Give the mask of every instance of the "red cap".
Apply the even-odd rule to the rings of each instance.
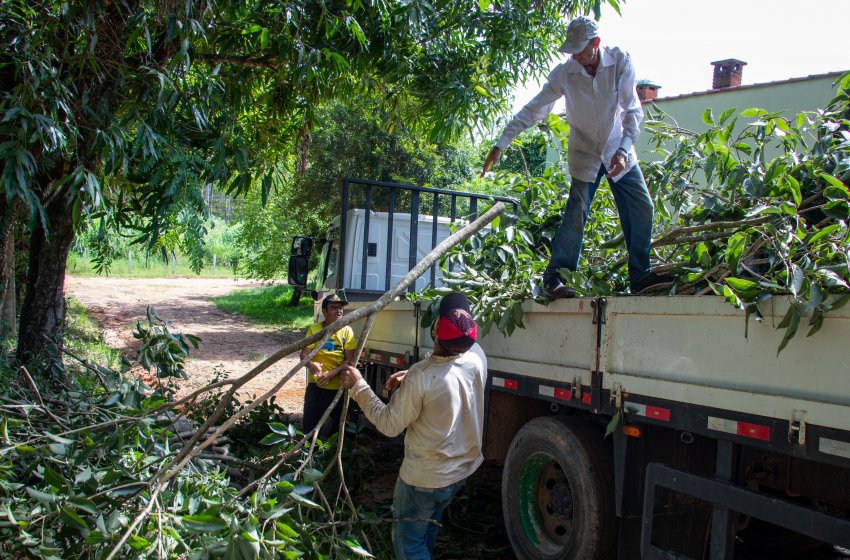
[[[459,354],[465,352],[473,345],[477,338],[477,325],[470,313],[466,310],[457,308],[448,310],[441,310],[441,315],[437,323],[436,330],[436,334],[440,344],[446,351],[452,354]]]

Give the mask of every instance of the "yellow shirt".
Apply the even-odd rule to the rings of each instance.
[[[352,350],[356,348],[356,340],[354,336],[353,329],[349,326],[345,326],[333,334],[318,352],[312,361],[320,364],[324,373],[332,370],[344,362],[344,350]],[[308,337],[325,328],[322,323],[316,323],[307,328],[306,336]],[[323,389],[337,390],[340,386],[339,377],[335,376]],[[316,378],[312,373],[308,373],[308,383],[316,383]],[[316,344],[308,345],[308,348],[314,348]]]

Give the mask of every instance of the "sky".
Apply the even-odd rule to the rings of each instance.
[[[602,44],[620,47],[631,53],[638,79],[650,79],[661,86],[659,98],[711,89],[713,69],[710,62],[732,58],[744,61],[742,84],[762,83],[850,69],[850,47],[847,42],[850,13],[850,0],[621,0],[621,17],[605,3],[599,23]],[[515,113],[538,92],[543,81],[517,88],[513,106]]]

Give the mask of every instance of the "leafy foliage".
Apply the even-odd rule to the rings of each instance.
[[[670,271],[678,278],[670,293],[716,293],[754,318],[761,319],[758,305],[776,296],[787,297],[792,305],[780,325],[786,333],[779,352],[796,333],[804,316],[808,318],[808,336],[820,330],[825,314],[850,300],[850,189],[850,75],[845,75],[834,100],[826,109],[787,117],[758,109],[730,110],[715,118],[709,110],[703,115],[709,130],[699,135],[666,124],[663,114],[654,115],[645,126],[655,134],[662,161],[642,164],[656,208],[654,251],[657,270]],[[486,326],[493,324],[506,335],[523,323],[520,303],[526,296],[545,299],[536,284],[549,256],[548,248],[565,202],[564,179],[556,165],[543,177],[525,181],[504,173],[496,179],[510,186],[519,200],[519,215],[501,223],[496,231],[473,238],[447,256],[456,271],[447,273],[449,286],[461,286],[475,300],[474,311]],[[578,293],[591,295],[623,292],[627,285],[627,256],[615,208],[605,188],[600,188],[587,224],[584,249],[578,272],[563,271]]]
[[[364,96],[377,98],[391,130],[403,126],[441,140],[455,138],[504,114],[514,84],[542,73],[548,65],[570,14],[598,11],[602,0],[431,3],[402,1],[326,3],[300,0],[280,6],[259,2],[35,2],[12,0],[0,4],[0,38],[7,47],[0,75],[0,181],[8,204],[19,202],[27,209],[34,225],[30,267],[18,352],[22,358],[37,352],[31,341],[61,337],[61,286],[64,263],[77,226],[84,217],[105,218],[116,227],[134,229],[151,250],[172,231],[192,238],[183,248],[198,264],[203,251],[203,190],[215,186],[236,197],[256,188],[263,202],[294,171],[305,169],[310,133],[323,127],[320,108],[333,101],[352,101]]]
[[[334,521],[333,505],[324,499],[317,481],[334,448],[320,441],[317,450],[309,451],[299,443],[299,434],[271,401],[257,408],[229,432],[233,446],[224,438],[213,448],[193,459],[163,488],[156,481],[174,455],[191,442],[198,426],[165,400],[166,395],[107,367],[84,364],[86,368],[64,377],[70,384],[52,390],[54,397],[44,402],[32,376],[5,389],[0,410],[0,553],[3,557],[74,558],[114,557],[139,558],[159,557],[212,558],[351,558],[371,556],[352,534],[361,527],[359,518],[348,513],[348,522]],[[157,371],[167,371],[174,363],[162,351],[148,356]],[[285,459],[277,473],[249,488],[246,484],[269,471],[270,461]],[[220,392],[194,409],[198,413],[219,405]],[[227,403],[236,410],[244,406],[236,401]],[[189,336],[169,333],[178,339]]]
[[[317,234],[339,211],[341,187],[345,178],[363,178],[444,188],[460,184],[474,177],[479,162],[471,147],[462,142],[452,145],[437,146],[416,135],[408,126],[398,125],[391,132],[386,129],[391,116],[379,110],[379,101],[373,97],[361,96],[354,105],[333,104],[319,113],[323,126],[310,135],[307,151],[307,165],[303,173],[289,178],[280,188],[270,192],[266,201],[257,193],[248,196],[235,215],[241,222],[239,242],[244,257],[241,263],[241,271],[248,276],[266,279],[278,278],[285,272],[289,254],[289,241],[294,234]]]
[[[539,177],[544,175],[547,164],[547,150],[549,139],[555,137],[540,130],[535,129],[524,132],[514,140],[510,149],[506,151],[499,163],[500,170],[504,172],[510,172],[522,175]],[[484,160],[487,154],[483,154],[479,160]],[[548,123],[552,119],[547,119]],[[486,149],[491,149],[485,145]]]
[[[144,326],[139,322],[136,323],[136,330],[133,334],[134,338],[140,341],[139,356],[139,364],[148,371],[153,369],[157,379],[170,378],[185,378],[184,364],[189,354],[190,345],[197,349],[201,338],[191,335],[171,332],[172,324],[161,319],[153,308],[148,306],[146,312],[148,325]]]

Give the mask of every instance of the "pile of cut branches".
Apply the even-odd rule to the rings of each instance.
[[[146,325],[137,325],[136,334],[141,343],[138,357],[121,369],[146,370],[149,384],[120,371],[87,362],[65,350],[82,368],[53,363],[31,370],[19,366],[9,387],[0,394],[0,557],[23,558],[302,558],[307,559],[373,557],[360,543],[367,543],[361,514],[334,475],[340,457],[333,440],[318,441],[315,431],[302,435],[270,398],[241,403],[233,394],[249,377],[219,380],[185,398],[171,401],[168,380],[180,376],[189,349],[199,339],[170,331],[170,325],[149,308]],[[253,442],[244,441],[246,434],[257,437]]]
[[[780,351],[796,333],[802,317],[808,317],[809,336],[820,329],[825,314],[845,304],[850,296],[850,190],[850,73],[841,79],[836,96],[826,109],[787,116],[758,109],[730,109],[715,117],[709,108],[702,116],[708,130],[700,134],[678,128],[665,114],[650,112],[643,132],[652,134],[661,161],[641,163],[656,209],[653,249],[654,271],[671,273],[677,279],[660,294],[716,294],[760,320],[759,304],[778,296],[789,298],[791,305],[779,327],[787,329]],[[473,238],[447,255],[452,271],[444,273],[450,289],[462,288],[472,298],[477,317],[485,330],[494,325],[506,335],[522,325],[522,301],[528,298],[546,299],[538,285],[567,196],[565,163],[552,166],[543,178],[528,178],[499,173],[495,178],[519,199],[517,216],[506,216],[493,230]],[[604,182],[595,198],[585,232],[584,248],[578,272],[562,271],[579,295],[609,295],[628,290],[627,253],[613,199]],[[565,129],[564,125],[549,127],[554,131]]]

